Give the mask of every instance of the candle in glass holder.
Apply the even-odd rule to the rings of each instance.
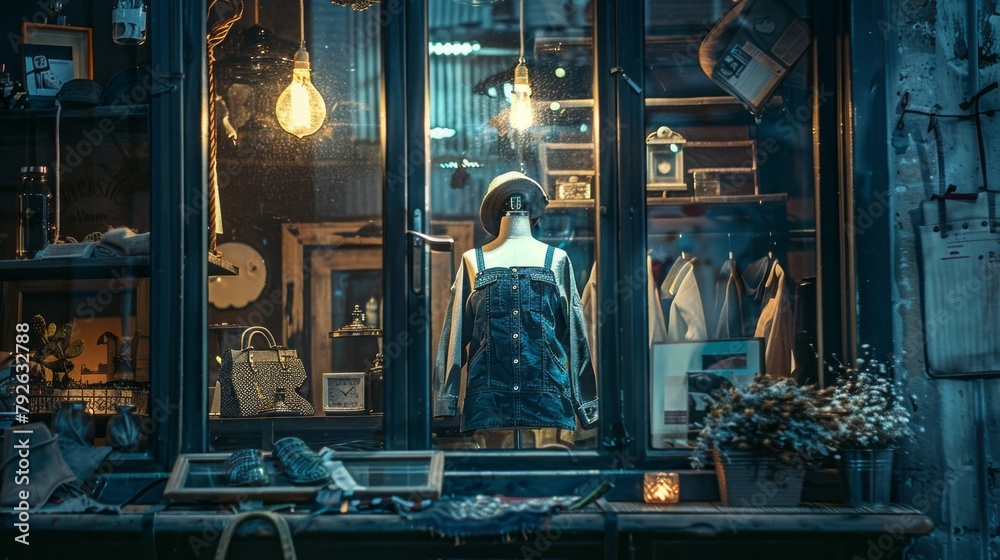
[[[649,472],[644,474],[643,487],[643,495],[645,503],[677,503],[679,500],[679,475],[675,472]]]

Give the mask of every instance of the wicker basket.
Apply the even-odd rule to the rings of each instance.
[[[781,462],[774,456],[744,451],[729,451],[725,458],[715,451],[715,465],[722,505],[734,507],[755,507],[796,506],[800,504],[805,471],[803,467],[790,466]]]

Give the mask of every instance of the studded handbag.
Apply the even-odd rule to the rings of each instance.
[[[219,378],[221,394],[220,417],[241,417],[271,415],[312,415],[314,410],[311,404],[296,392],[303,385],[308,377],[302,361],[298,356],[296,350],[278,346],[270,332],[265,327],[251,327],[242,332],[240,347],[230,349],[223,353]],[[256,336],[264,337],[267,346],[258,348],[251,345]]]

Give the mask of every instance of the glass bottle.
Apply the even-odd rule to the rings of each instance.
[[[30,259],[52,242],[54,227],[52,218],[53,206],[52,196],[46,178],[47,168],[43,166],[21,168],[21,182],[17,197],[18,219],[18,226],[16,244],[16,257],[20,259]]]
[[[147,35],[147,22],[148,0],[115,0],[114,7],[112,11],[112,38],[115,43],[123,45],[139,45],[145,42]]]

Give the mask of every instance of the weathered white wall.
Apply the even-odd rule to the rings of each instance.
[[[887,19],[876,26],[886,39],[889,160],[893,274],[893,323],[897,371],[916,404],[917,439],[900,459],[903,474],[899,500],[924,510],[938,525],[934,534],[915,543],[908,551],[908,558],[951,559],[1000,558],[1000,474],[1000,379],[975,381],[930,379],[926,374],[924,353],[916,239],[919,205],[939,189],[936,145],[926,117],[907,115],[905,131],[896,131],[896,107],[904,92],[909,91],[909,107],[949,113],[961,113],[959,105],[980,87],[999,79],[1000,19],[996,0],[974,0],[979,16],[979,56],[978,81],[970,80],[966,31],[969,0],[887,0]],[[974,120],[941,119],[946,184],[956,184],[961,192],[974,192],[981,182]],[[1000,189],[1000,115],[984,119],[989,179],[992,189]],[[986,416],[986,461],[977,457],[977,392],[982,390]],[[983,97],[982,109],[1000,108],[1000,90]],[[968,306],[1000,297],[998,293],[974,293],[966,300]],[[987,520],[979,514],[979,497],[987,492],[990,504]],[[988,468],[988,485],[980,484],[980,468]],[[990,552],[983,553],[983,531],[988,531]],[[860,235],[859,250],[865,249]]]

